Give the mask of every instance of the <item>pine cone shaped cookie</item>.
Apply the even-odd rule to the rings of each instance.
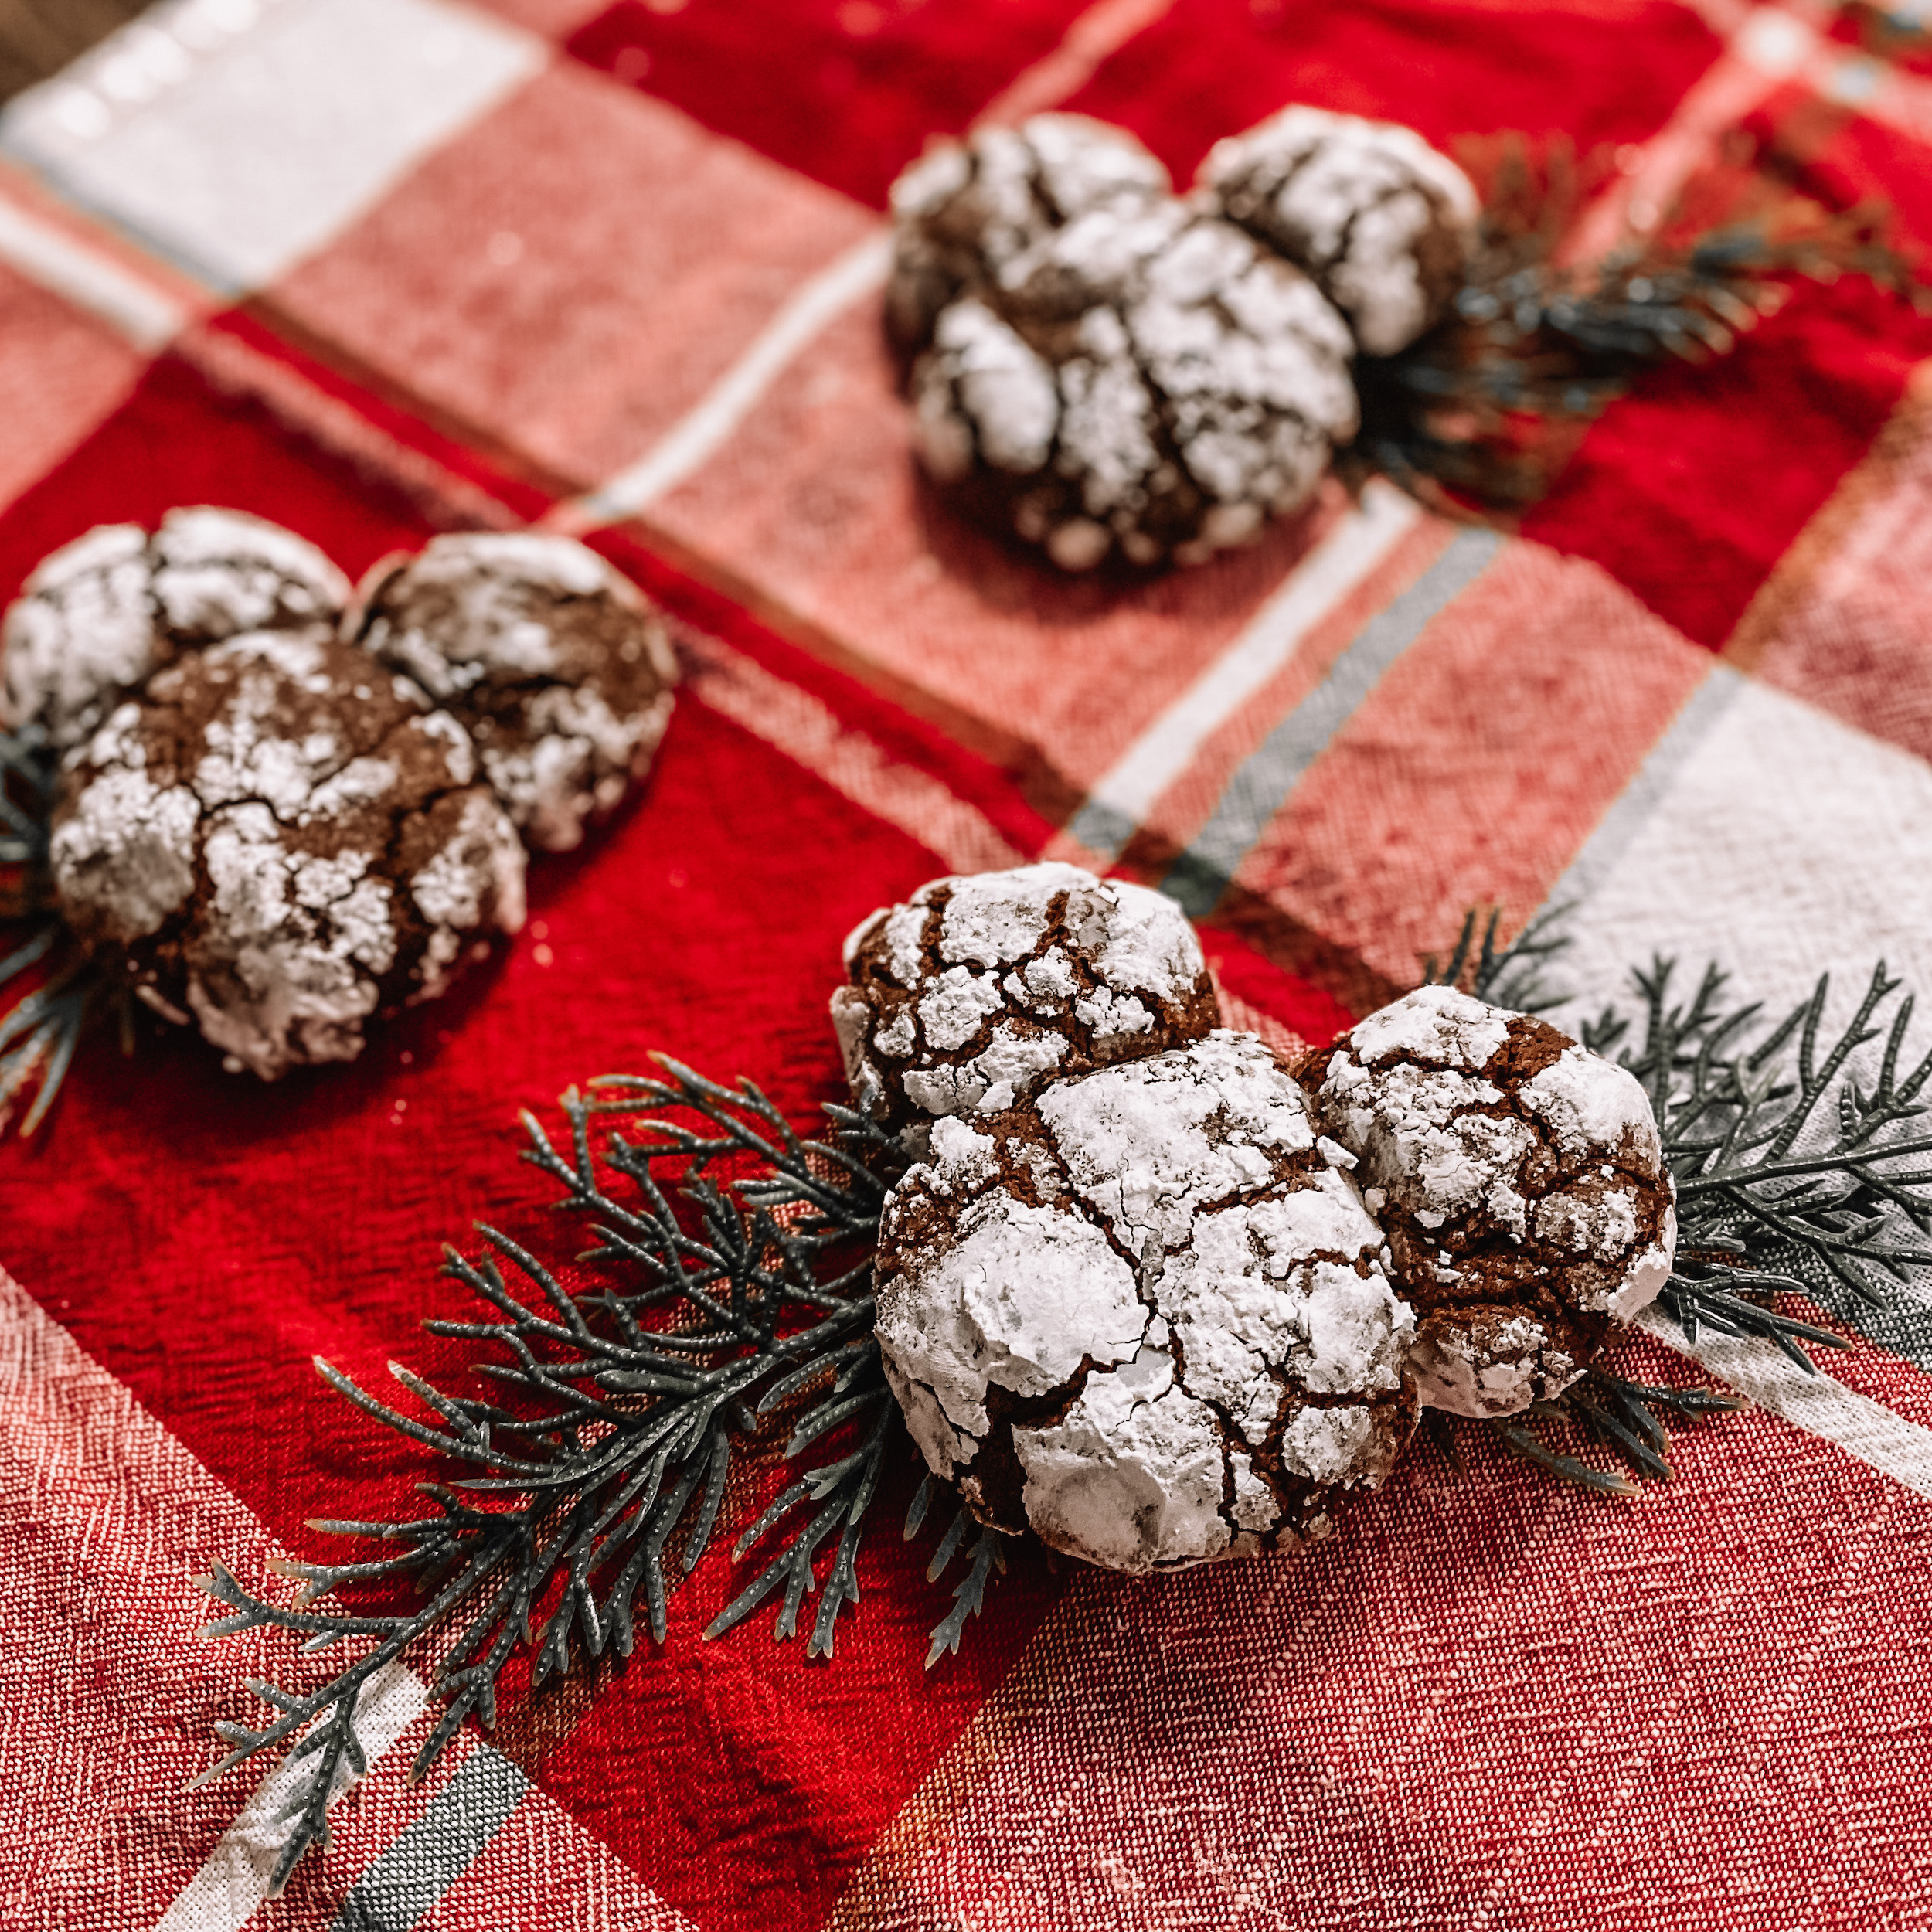
[[[998,872],[940,879],[918,889],[909,903],[875,912],[845,942],[849,984],[834,993],[831,1008],[855,1107],[889,1129],[917,1137],[935,1117],[1004,1111],[1052,1078],[1161,1053],[1205,1036],[1219,1021],[1216,999],[1196,935],[1175,902],[1141,886],[1106,880],[1066,864],[1045,863]]]
[[[1382,1237],[1350,1179],[1322,1156],[1298,1087],[1253,1036],[1219,1031],[1189,1048],[1054,1083],[1025,1106],[986,1118],[942,1120],[933,1130],[930,1159],[900,1181],[886,1205],[879,1250],[877,1331],[887,1373],[926,1460],[983,1521],[1012,1531],[1031,1527],[1054,1549],[1109,1569],[1134,1572],[1177,1567],[1327,1536],[1338,1502],[1384,1479],[1410,1430],[1415,1408],[1402,1368],[1413,1320],[1376,1259]]]
[[[335,623],[350,594],[347,579],[316,547],[280,526],[238,511],[204,507],[171,510],[151,536],[134,524],[101,526],[44,558],[7,612],[0,637],[6,709],[15,727],[38,722],[56,749],[70,749],[97,727],[123,698],[185,652],[245,632]]]
[[[1045,114],[1014,127],[985,129],[964,141],[939,143],[899,177],[891,193],[895,259],[885,308],[889,335],[909,354],[928,345],[939,311],[961,294],[982,287],[1005,287],[1026,280],[1028,263],[1041,242],[1078,217],[1094,214],[1129,215],[1169,196],[1172,184],[1165,170],[1131,134],[1077,114]]]
[[[71,928],[158,1013],[187,1025],[265,1080],[300,1063],[354,1059],[372,1014],[440,993],[471,941],[495,928],[514,932],[523,919],[524,851],[492,793],[480,781],[468,734],[411,684],[321,628],[246,634],[186,656],[152,676],[141,697],[123,702],[67,764],[53,821],[50,857],[60,910]]]
[[[1410,128],[1296,105],[1213,148],[1199,173],[1202,200],[1308,274],[1349,321],[1362,352],[1378,357],[1396,354],[1442,317],[1461,280],[1479,205],[1474,188],[1461,170]]]
[[[1545,1022],[1440,985],[1421,988],[1367,1018],[1299,1070],[1321,1131],[1355,1162],[1368,1206],[1388,1230],[1394,1277],[1418,1313],[1418,1332],[1410,1363],[1424,1403],[1468,1416],[1505,1416],[1558,1392],[1580,1375],[1602,1345],[1612,1318],[1629,1318],[1655,1297],[1669,1277],[1675,1242],[1674,1191],[1648,1097],[1634,1077]]]
[[[670,718],[678,668],[664,622],[632,584],[589,548],[567,539],[530,533],[439,536],[417,557],[386,560],[364,581],[355,634],[385,663],[414,679],[471,733],[485,774],[529,845],[550,852],[575,849],[590,822],[607,817],[648,770]]]
[[[1347,325],[1308,278],[1233,225],[1165,202],[1094,211],[1056,230],[1019,260],[1011,285],[962,297],[941,311],[910,384],[924,465],[970,512],[1039,546],[1063,570],[1085,570],[1116,554],[1134,566],[1194,563],[1257,536],[1267,520],[1304,505],[1326,471],[1333,447],[1352,438],[1359,420]]]

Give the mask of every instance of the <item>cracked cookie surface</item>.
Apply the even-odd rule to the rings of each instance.
[[[1136,566],[1192,563],[1258,537],[1267,520],[1304,506],[1326,471],[1334,447],[1351,440],[1359,423],[1348,326],[1310,279],[1237,227],[1168,199],[1128,209],[1103,207],[1054,231],[1029,253],[1016,286],[968,294],[943,310],[910,381],[918,449],[927,471],[970,512],[1038,546],[1063,570],[1087,570],[1115,556]]]
[[[60,910],[72,929],[153,1009],[179,1024],[192,1023],[236,1062],[269,1079],[299,1063],[355,1058],[371,1014],[442,992],[471,939],[495,929],[515,931],[523,918],[524,851],[492,791],[480,781],[468,734],[410,682],[321,628],[247,634],[199,651],[153,676],[141,698],[122,702],[68,764],[54,816],[51,856]]]
[[[1051,1079],[1164,1051],[1203,1036],[1218,1023],[1217,1005],[1196,935],[1175,902],[1140,886],[1101,879],[1073,866],[1048,862],[1002,872],[944,878],[922,886],[907,903],[873,913],[845,942],[849,983],[833,994],[831,1007],[855,1106],[883,1125],[903,1133],[944,1116],[1001,1111]]]
[[[56,749],[68,750],[99,726],[117,703],[185,652],[246,632],[335,623],[350,594],[347,579],[318,549],[282,527],[240,512],[199,506],[170,510],[151,536],[134,524],[101,526],[46,556],[28,579],[0,630],[6,710],[14,726],[39,722]]]
[[[439,536],[417,557],[386,560],[365,580],[355,628],[359,640],[385,663],[413,678],[469,730],[488,779],[529,845],[550,852],[575,849],[590,823],[608,816],[648,770],[669,721],[678,669],[665,623],[631,582],[587,547],[568,539],[526,532]]]
[[[1319,1144],[1300,1089],[1257,1038],[1219,1030],[1189,1047],[1056,1082],[1029,1103],[992,1117],[944,1119],[933,1128],[930,1157],[896,1184],[881,1223],[876,1328],[888,1375],[930,1467],[954,1482],[980,1519],[1013,1531],[1031,1526],[1055,1549],[1110,1569],[1134,1572],[1177,1567],[1327,1536],[1338,1502],[1385,1478],[1413,1423],[1413,1396],[1402,1371],[1413,1318],[1383,1271],[1380,1233],[1351,1180]]]
[[[1130,215],[1171,194],[1167,170],[1138,141],[1121,129],[1078,115],[1043,113],[1011,128],[984,128],[965,140],[938,142],[898,177],[891,191],[894,260],[885,304],[888,334],[909,354],[928,346],[940,311],[963,294],[980,287],[1013,288],[1026,282],[1043,242],[1075,219],[1100,213]]]
[[[1362,353],[1383,357],[1401,351],[1444,315],[1461,281],[1479,208],[1475,189],[1462,171],[1412,129],[1297,104],[1251,129],[1216,144],[1199,171],[1202,196],[1211,207],[1308,273],[1348,320]]]
[[[1612,1318],[1629,1318],[1653,1299],[1668,1278],[1675,1243],[1674,1192],[1648,1096],[1633,1076],[1540,1019],[1493,1006],[1450,987],[1423,987],[1370,1015],[1299,1069],[1321,1130],[1355,1159],[1367,1204],[1387,1230],[1395,1277],[1418,1312],[1418,1333],[1411,1363],[1424,1403],[1469,1416],[1512,1414],[1576,1380],[1603,1345]]]

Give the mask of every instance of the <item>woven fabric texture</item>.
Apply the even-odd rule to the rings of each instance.
[[[1552,494],[1509,532],[1453,526],[1378,485],[1205,566],[1137,585],[1063,580],[949,517],[918,482],[879,323],[887,185],[931,135],[1063,106],[1130,127],[1184,180],[1212,142],[1294,99],[1409,122],[1439,143],[1516,130],[1612,160],[1583,227],[1608,236],[1750,148],[1828,206],[1889,201],[1907,240],[1932,245],[1932,63],[1913,9],[1680,0],[169,0],[0,111],[0,597],[48,550],[97,523],[221,502],[289,524],[355,572],[440,529],[542,526],[585,536],[673,614],[690,675],[645,794],[581,853],[534,867],[530,924],[497,962],[376,1036],[359,1062],[263,1089],[179,1034],[87,1048],[39,1138],[0,1158],[0,1923],[22,1932],[617,1927],[742,1932],[1485,1928],[1487,1932],[1872,1932],[1932,1926],[1932,1321],[1876,1318],[1817,1382],[1756,1349],[1701,1350],[1758,1406],[1683,1437],[1676,1481],[1619,1505],[1485,1455],[1459,1473],[1422,1452],[1315,1553],[1134,1583],[1022,1560],[956,1660],[921,1668],[945,1595],[889,1522],[861,1562],[863,1602],[828,1663],[752,1624],[713,1645],[699,1634],[742,1579],[707,1563],[673,1598],[664,1648],[508,1708],[415,1787],[406,1770],[434,1719],[420,1678],[396,1670],[369,1715],[370,1772],[338,1801],[334,1842],[270,1902],[277,1774],[185,1791],[253,1675],[320,1670],[281,1642],[199,1643],[198,1577],[218,1557],[260,1588],[314,1517],[393,1513],[421,1469],[313,1376],[318,1353],[361,1380],[460,1359],[418,1324],[456,1305],[435,1258],[479,1218],[559,1253],[540,1182],[515,1161],[517,1111],[661,1049],[720,1076],[751,1075],[802,1124],[840,1085],[824,1006],[849,927],[936,873],[1062,856],[1165,887],[1197,916],[1233,1015],[1284,1045],[1321,1039],[1410,984],[1473,905],[1570,909],[1563,978],[1594,1011],[1659,952],[1777,1005],[1832,972],[1838,1011],[1878,960],[1932,992],[1932,321],[1860,281],[1804,284],[1725,362],[1658,373],[1601,417]],[[1697,1372],[1650,1335],[1621,1359],[1653,1379]]]

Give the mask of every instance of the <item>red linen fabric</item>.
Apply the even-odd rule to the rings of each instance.
[[[400,1683],[393,1743],[338,1806],[336,1839],[276,1903],[249,1890],[251,1771],[185,1798],[247,1674],[315,1672],[282,1644],[197,1645],[196,1576],[219,1556],[262,1588],[274,1554],[316,1547],[305,1519],[393,1510],[421,1466],[314,1377],[316,1353],[376,1387],[389,1359],[456,1373],[461,1354],[417,1327],[459,1302],[435,1255],[482,1218],[560,1256],[578,1245],[515,1152],[517,1111],[658,1051],[760,1083],[801,1124],[840,1087],[824,1009],[846,930],[935,873],[1063,855],[1155,882],[1222,867],[1203,936],[1233,1018],[1280,1039],[1320,1039],[1415,978],[1471,905],[1571,908],[1567,979],[1593,1009],[1655,951],[1721,957],[1770,1005],[1890,963],[1932,988],[1932,681],[1923,641],[1932,468],[1923,402],[1932,322],[1860,282],[1803,287],[1726,362],[1660,373],[1604,415],[1554,492],[1509,536],[1460,530],[1384,496],[1342,500],[1212,566],[1148,583],[1067,583],[948,519],[917,481],[877,324],[877,209],[922,142],[983,115],[1063,104],[1134,128],[1184,179],[1209,143],[1294,98],[1410,121],[1438,142],[1516,128],[1603,151],[1604,196],[1655,194],[1748,141],[1835,205],[1883,192],[1921,236],[1931,126],[1918,46],[1875,58],[1825,7],[1662,0],[1227,0],[645,1],[600,9],[571,0],[286,0],[148,22],[176,52],[111,46],[0,117],[0,596],[49,549],[97,522],[222,502],[284,521],[355,571],[441,527],[580,529],[679,621],[689,679],[649,784],[583,853],[533,868],[530,926],[450,996],[383,1029],[359,1062],[258,1087],[172,1032],[87,1047],[40,1138],[0,1145],[0,1923],[24,1927],[1903,1927],[1932,1923],[1923,1641],[1932,1475],[1932,1353],[1909,1322],[1859,1335],[1820,1403],[1784,1399],[1683,1438],[1676,1481],[1626,1506],[1579,1495],[1486,1452],[1458,1475],[1423,1448],[1317,1553],[1136,1584],[1019,1560],[956,1658],[921,1668],[945,1595],[890,1526],[915,1475],[902,1472],[832,1660],[770,1642],[767,1616],[710,1645],[698,1634],[741,1578],[711,1562],[673,1599],[669,1640],[600,1679],[517,1701],[419,1789],[403,1774],[430,1720]],[[362,110],[384,61],[421,75],[379,126]],[[1623,1359],[1646,1377],[1696,1372],[1641,1338]]]

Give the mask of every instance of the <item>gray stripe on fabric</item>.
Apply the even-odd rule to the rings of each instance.
[[[474,1750],[425,1810],[361,1873],[343,1900],[332,1932],[407,1932],[440,1900],[508,1821],[530,1787],[523,1773],[501,1753],[486,1746]]]
[[[1325,678],[1274,730],[1232,776],[1207,823],[1161,883],[1161,889],[1197,918],[1211,912],[1235,872],[1313,763],[1371,693],[1379,680],[1440,613],[1481,576],[1500,551],[1505,539],[1489,530],[1468,530],[1458,534],[1416,582],[1366,623],[1335,661]]]
[[[1088,850],[1110,861],[1117,859],[1138,829],[1137,822],[1130,815],[1103,801],[1089,798],[1067,825],[1068,833]]]
[[[1745,686],[1743,676],[1729,666],[1716,664],[1685,703],[1546,897],[1543,913],[1562,906],[1579,909],[1604,882],[1661,804],[1684,767]]]

